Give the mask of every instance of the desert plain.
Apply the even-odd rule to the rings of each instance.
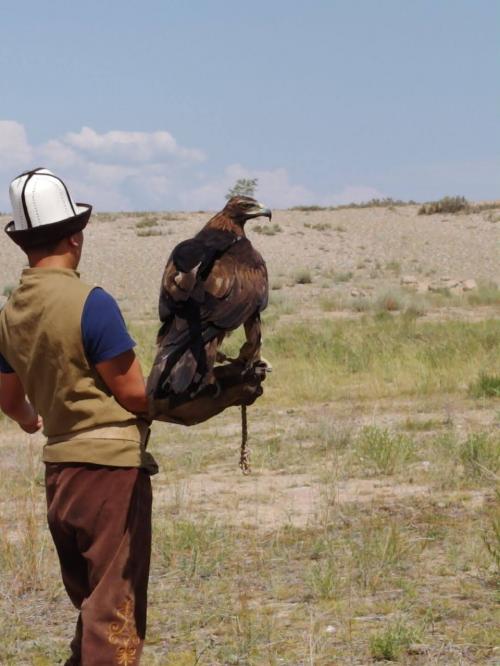
[[[246,665],[322,666],[392,662],[425,665],[500,664],[500,531],[500,202],[457,213],[418,215],[418,205],[380,205],[334,209],[274,210],[273,219],[249,221],[246,233],[268,263],[271,301],[263,317],[264,355],[273,366],[262,398],[248,410],[252,473],[245,476],[239,471],[240,415],[236,407],[206,423],[190,428],[155,422],[149,447],[161,466],[154,479],[154,527],[148,634],[142,662],[145,666]],[[63,664],[76,617],[60,580],[56,555],[46,527],[41,452],[43,436],[26,436],[4,417],[0,421],[0,528],[0,663],[14,666]],[[154,354],[159,286],[165,260],[176,243],[194,234],[211,216],[210,212],[96,213],[88,226],[80,272],[86,282],[104,287],[117,298],[135,340],[146,374]],[[25,265],[24,255],[5,238],[0,244],[0,299],[8,297]],[[238,331],[228,340],[228,351],[235,351],[242,338]]]

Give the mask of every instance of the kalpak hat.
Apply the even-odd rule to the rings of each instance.
[[[14,220],[10,221],[5,228],[7,235],[24,250],[30,249],[55,242],[80,231],[85,227],[90,217],[92,206],[82,203],[75,203],[71,197],[64,182],[50,171],[44,168],[38,168],[19,175],[11,183],[9,192],[13,211]]]

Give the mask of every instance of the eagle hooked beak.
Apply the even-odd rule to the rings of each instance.
[[[272,211],[268,208],[259,203],[257,203],[254,207],[245,212],[245,218],[246,220],[255,218],[263,216],[268,217],[270,221],[272,217]]]

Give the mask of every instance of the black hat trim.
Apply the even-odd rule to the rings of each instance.
[[[32,249],[61,240],[84,229],[88,222],[92,211],[92,206],[82,203],[76,202],[76,206],[85,206],[86,210],[74,216],[54,223],[43,225],[21,230],[15,230],[15,221],[11,221],[5,226],[5,231],[9,237],[24,250]]]

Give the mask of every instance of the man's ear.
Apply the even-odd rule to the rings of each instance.
[[[79,232],[71,235],[67,237],[67,240],[69,244],[72,248],[77,248],[82,246],[83,239],[83,235],[81,231]]]

